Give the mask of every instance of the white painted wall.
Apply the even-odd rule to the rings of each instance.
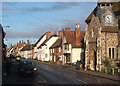
[[[42,57],[44,61],[49,61],[50,59],[50,53],[49,48],[55,43],[58,38],[59,37],[53,37],[46,42],[46,46],[42,46]],[[47,55],[47,56],[46,57],[46,55]]]
[[[74,48],[72,49],[71,58],[71,63],[77,62],[78,59],[80,62],[81,58],[81,48]]]
[[[46,35],[43,36],[43,37],[36,46],[37,47],[39,47],[46,39]]]
[[[36,58],[36,56],[39,60],[40,56],[40,51],[39,53],[40,50],[36,48],[38,47],[46,40],[46,36],[45,34],[41,40],[40,40],[36,46],[35,48],[34,46],[34,54],[33,58]],[[37,52],[37,53],[36,54],[36,52]]]
[[[30,51],[21,51],[20,54],[21,56],[26,58],[27,59],[32,57],[32,50],[28,50]]]

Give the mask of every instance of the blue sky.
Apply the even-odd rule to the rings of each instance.
[[[2,23],[3,27],[7,26],[11,26],[8,28],[4,28],[6,33],[6,43],[9,44],[14,44],[20,40],[22,40],[21,39],[25,41],[25,40],[29,39],[32,41],[37,41],[39,37],[45,33],[45,32],[50,31],[58,31],[66,27],[70,27],[73,31],[75,27],[75,24],[79,23],[81,28],[81,30],[85,30],[85,20],[87,17],[96,6],[98,4],[95,2],[3,2],[2,5]],[[14,40],[11,40],[12,39]]]

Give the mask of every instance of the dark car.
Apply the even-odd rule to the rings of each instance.
[[[18,73],[19,74],[27,74],[25,73],[34,74],[37,70],[37,69],[33,63],[32,61],[26,59],[23,59],[19,60],[19,61],[17,65],[16,70]]]

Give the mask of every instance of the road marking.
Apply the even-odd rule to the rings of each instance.
[[[42,80],[37,82],[39,83],[47,83],[47,81],[39,75],[37,76]]]
[[[88,83],[84,81],[79,79],[75,79],[77,80],[86,84]],[[66,74],[63,74],[66,76],[70,78],[74,78]]]
[[[79,81],[87,84],[88,83],[84,81],[79,79],[75,79]]]
[[[66,74],[63,74],[66,76],[70,78],[72,78],[72,77]]]

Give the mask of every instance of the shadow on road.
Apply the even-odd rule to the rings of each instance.
[[[10,70],[10,74],[7,76],[3,76],[2,79],[2,86],[10,85],[13,86],[27,86],[25,85],[30,86],[34,86],[39,85],[37,86],[44,85],[45,84],[43,80],[41,78],[37,72],[34,74],[18,74],[15,70],[15,69],[14,65],[13,65]]]

